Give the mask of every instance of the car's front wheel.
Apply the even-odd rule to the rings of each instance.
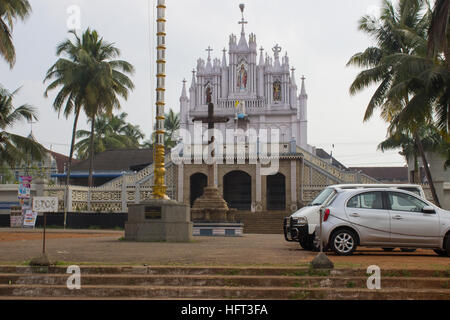
[[[314,238],[310,236],[307,236],[307,237],[301,239],[299,242],[302,248],[308,251],[310,251],[314,249],[314,242],[313,244]]]
[[[437,249],[433,250],[433,251],[440,256],[445,256],[445,257],[449,256],[447,252],[448,251]]]
[[[353,231],[344,229],[334,232],[331,238],[330,244],[335,253],[339,255],[343,255],[347,256],[353,254],[357,247],[357,236]]]

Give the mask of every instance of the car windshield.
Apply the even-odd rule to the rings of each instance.
[[[335,190],[332,188],[326,188],[308,205],[311,206],[322,205],[328,198],[331,194],[335,193]]]

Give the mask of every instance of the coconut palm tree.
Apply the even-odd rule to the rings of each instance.
[[[21,121],[26,120],[28,121],[37,120],[37,112],[34,108],[26,104],[18,107],[13,107],[13,99],[18,90],[11,92],[0,86],[0,165],[8,165],[9,167],[13,167],[25,161],[29,161],[31,156],[32,160],[41,161],[45,154],[45,150],[43,146],[31,139],[5,131],[16,126]]]
[[[176,131],[180,129],[180,114],[174,112],[171,108],[169,112],[165,114],[165,120],[164,125],[166,132],[164,138],[164,145],[168,148],[173,148],[177,143],[175,135]],[[152,133],[151,138],[143,143],[140,147],[147,148],[153,148],[155,137],[155,133]],[[156,130],[156,124],[153,129]]]
[[[138,126],[134,126],[126,122],[127,113],[123,113],[117,116],[113,115],[112,117],[103,114],[96,117],[94,128],[94,153],[100,153],[112,149],[138,148],[140,146],[139,142],[145,135],[140,131]],[[91,132],[86,130],[79,130],[76,134],[76,139],[82,139],[74,146],[77,153],[79,159],[87,159],[89,155]]]
[[[420,155],[420,151],[416,141],[415,134],[407,129],[401,131],[397,131],[393,134],[389,136],[386,140],[379,144],[378,149],[382,151],[391,150],[401,148],[400,154],[404,156],[407,161],[412,159],[414,163],[414,174],[412,178],[412,183],[421,183],[418,160]],[[442,136],[437,128],[432,123],[419,128],[419,135],[421,139],[422,146],[425,151],[437,151],[442,154],[445,155],[450,144]]]
[[[413,84],[417,85],[417,81],[411,81],[411,77],[417,70],[417,65],[406,64],[404,60],[426,57],[427,36],[432,14],[427,1],[419,0],[400,0],[395,7],[390,0],[384,0],[380,18],[365,15],[360,21],[360,29],[375,39],[377,45],[355,55],[348,61],[348,66],[353,65],[365,68],[356,78],[349,89],[352,95],[372,85],[378,86],[369,103],[363,121],[369,120],[376,109],[381,109],[381,117],[390,124],[388,132],[391,137],[407,130],[414,133],[414,138],[420,153],[435,203],[439,206],[439,200],[433,182],[419,132],[419,128],[429,122],[432,117],[432,104],[430,100],[422,100],[421,110],[417,113],[417,108],[411,108],[412,104],[417,105],[418,98],[417,91],[412,90]],[[416,110],[414,113],[409,110]]]
[[[75,31],[69,32],[75,37],[74,41],[69,39],[60,44],[57,49],[57,54],[67,56],[59,59],[49,70],[45,79],[54,81],[47,87],[47,92],[61,86],[54,103],[55,110],[60,110],[65,103],[65,114],[75,113],[75,120],[72,139],[72,147],[75,140],[77,115],[83,110],[89,119],[91,126],[89,156],[90,154],[89,186],[93,186],[93,166],[95,125],[97,114],[104,114],[111,115],[114,109],[120,109],[121,105],[118,96],[127,100],[129,91],[134,89],[134,85],[127,75],[134,73],[134,67],[128,62],[121,60],[114,60],[120,56],[120,50],[112,44],[104,41],[96,31],[88,28],[80,38]]]
[[[14,26],[15,20],[19,19],[24,20],[27,18],[31,11],[31,7],[28,0],[0,0],[0,56],[2,56],[10,66],[10,68],[13,68],[16,58],[15,48],[12,41],[12,31]]]
[[[450,17],[450,0],[436,0],[433,11],[431,24],[429,29],[428,48],[428,52],[430,56],[437,56],[441,52],[443,52],[448,63],[450,60],[450,53],[449,49],[450,39],[450,25],[449,21]],[[449,64],[446,65],[450,68]]]

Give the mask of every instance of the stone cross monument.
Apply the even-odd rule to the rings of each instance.
[[[214,159],[215,155],[214,145],[215,139],[212,133],[215,123],[225,123],[229,121],[229,117],[214,117],[214,103],[208,103],[208,117],[200,117],[192,119],[195,122],[200,121],[208,124],[208,129],[210,137],[208,143],[208,147],[209,153],[212,159],[211,164],[208,165],[208,185],[204,190],[204,194],[195,201],[191,211],[192,220],[195,222],[233,222],[234,218],[226,202],[220,194],[216,184],[215,173],[215,169],[217,165]]]

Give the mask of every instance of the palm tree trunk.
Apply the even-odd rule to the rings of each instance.
[[[413,179],[413,183],[420,183],[420,174],[419,170],[418,159],[417,154],[414,154],[414,168]]]
[[[435,188],[434,183],[432,179],[431,173],[429,168],[427,159],[424,150],[421,140],[416,130],[416,132],[414,133],[417,145],[421,156],[425,171],[428,182],[432,193],[433,199],[435,203],[438,207],[441,207]]]
[[[66,227],[67,217],[68,197],[71,172],[71,168],[74,150],[74,148],[76,132],[77,125],[80,113],[80,112],[79,108],[75,113],[75,117],[73,126],[73,130],[71,144],[70,150],[69,161],[67,166],[67,170],[65,197],[64,226],[64,230]]]
[[[93,187],[93,177],[94,157],[94,137],[95,131],[94,133],[95,119],[95,113],[92,117],[91,122],[91,127],[90,146],[90,159],[89,176],[88,185],[89,187]]]

